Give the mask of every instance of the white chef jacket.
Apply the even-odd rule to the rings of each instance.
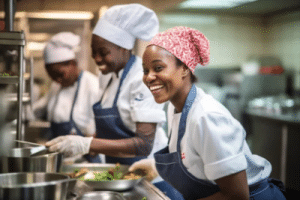
[[[150,91],[142,81],[143,75],[142,60],[136,55],[136,59],[131,68],[129,72],[123,81],[120,91],[119,98],[117,102],[117,105],[122,121],[127,128],[136,133],[136,122],[153,123],[157,123],[156,132],[152,151],[148,157],[153,159],[153,154],[157,151],[167,146],[167,137],[162,127],[166,120],[165,112],[163,109],[165,104],[160,104],[156,103]],[[104,86],[100,89],[104,91],[101,107],[104,108],[111,108],[113,104],[124,69],[119,71],[118,76],[114,72],[107,75],[102,75],[101,84],[99,85]],[[108,83],[110,78],[112,78],[112,81],[106,89]],[[104,81],[107,84],[103,84]]]
[[[233,118],[229,111],[220,103],[211,96],[207,94],[201,89],[197,87],[197,95],[193,104],[188,114],[185,133],[180,144],[181,152],[181,157],[183,164],[191,174],[200,179],[207,180],[215,184],[214,180],[233,174],[246,169],[248,184],[250,185],[266,178],[270,175],[272,169],[270,163],[265,159],[257,155],[252,154],[246,142],[245,137],[246,133],[242,126],[237,120]],[[168,109],[168,120],[169,126],[168,135],[170,136],[169,151],[174,153],[177,149],[177,141],[179,124],[181,113],[174,113],[174,107],[170,102]]]
[[[74,106],[73,115],[73,119],[77,127],[87,136],[93,135],[95,132],[95,121],[92,107],[98,100],[99,102],[100,94],[99,80],[97,76],[87,71],[83,71],[83,73],[80,81],[80,85],[76,101]],[[53,82],[48,94],[46,95],[44,99],[39,100],[33,107],[34,112],[41,109],[46,108],[48,121],[52,121],[57,123],[66,122],[70,121],[70,115],[74,97],[78,84],[77,80],[73,85],[65,88],[62,88],[59,83]]]

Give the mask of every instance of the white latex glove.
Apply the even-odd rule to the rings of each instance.
[[[159,175],[155,165],[155,160],[153,159],[143,159],[134,163],[130,166],[128,170],[131,172],[132,172],[138,169],[144,170],[146,174],[146,179],[151,182],[153,180]]]
[[[65,157],[69,157],[74,156],[79,154],[83,155],[89,153],[91,141],[92,141],[93,137],[84,137],[76,135],[69,135],[65,136],[60,136],[49,141],[48,141],[45,145],[49,147],[49,151],[54,152],[59,151],[57,152],[63,153]]]

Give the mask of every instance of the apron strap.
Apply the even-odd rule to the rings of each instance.
[[[180,119],[178,134],[177,147],[177,151],[180,152],[181,152],[180,148],[180,144],[185,132],[186,126],[187,117],[191,107],[196,97],[197,93],[197,91],[195,85],[193,84],[190,90],[184,105]]]
[[[78,83],[77,87],[73,101],[73,102],[70,115],[70,121],[74,122],[73,121],[73,112],[75,103],[77,99],[79,89],[81,80],[83,73],[83,71],[81,71],[77,81],[78,81]]]
[[[123,81],[130,70],[132,66],[135,61],[136,57],[133,55],[131,55],[131,56],[128,62],[127,62],[122,75],[119,85],[117,93],[114,100],[113,106],[116,106],[120,91],[120,89],[122,85]]]
[[[113,78],[111,77],[109,81],[102,94],[101,98],[99,102],[101,103],[105,93],[108,88],[112,82]]]

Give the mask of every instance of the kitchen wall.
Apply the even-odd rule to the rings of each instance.
[[[263,54],[263,47],[265,46],[262,35],[263,33],[263,27],[262,20],[257,17],[252,18],[244,17],[237,16],[237,17],[232,16],[212,15],[194,15],[191,17],[200,19],[198,23],[194,20],[194,23],[185,22],[179,23],[175,23],[176,19],[173,23],[168,23],[167,21],[161,20],[160,27],[160,31],[179,25],[186,26],[200,30],[205,36],[209,39],[211,48],[211,60],[209,65],[213,67],[231,67],[235,66],[240,65],[246,60],[249,55],[254,54]]]
[[[285,68],[294,72],[294,83],[295,89],[300,90],[300,11],[296,12],[278,15],[267,20],[267,29],[269,33],[266,44],[266,49],[271,53],[279,57],[283,63],[283,65]]]
[[[295,77],[294,85],[296,89],[300,89],[300,11],[290,13],[286,13],[266,18],[256,16],[250,17],[241,16],[211,15],[196,15],[194,14],[189,17],[185,14],[175,19],[167,21],[163,16],[160,16],[160,31],[179,25],[188,26],[200,30],[210,40],[211,50],[211,61],[209,65],[211,67],[232,67],[241,66],[247,59],[251,55],[274,55],[280,58],[280,59],[287,70],[298,71],[298,77]],[[180,22],[183,17],[187,18],[187,22]],[[192,18],[199,18],[198,22]]]

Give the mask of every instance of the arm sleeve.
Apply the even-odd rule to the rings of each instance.
[[[204,115],[199,119],[198,124],[196,128],[198,134],[194,134],[194,146],[199,153],[201,158],[203,159],[205,175],[211,180],[215,180],[238,172],[247,169],[247,162],[245,156],[243,152],[243,148],[245,133],[243,128],[238,121],[231,117],[223,115],[219,113],[209,113]],[[201,145],[198,144],[201,142]]]
[[[131,118],[132,118],[134,122],[138,122],[159,123],[164,123],[166,120],[166,115],[164,109],[164,104],[160,104],[156,103],[150,91],[143,82],[139,81],[137,81],[132,83],[131,87],[130,96],[130,106]]]

